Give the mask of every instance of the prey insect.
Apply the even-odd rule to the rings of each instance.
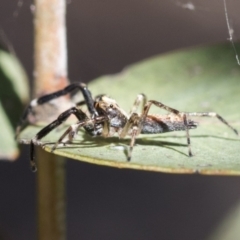
[[[144,94],[139,94],[137,97],[129,114],[128,114],[119,106],[115,100],[105,95],[98,95],[97,97],[93,98],[91,93],[84,83],[73,83],[61,90],[41,97],[37,99],[32,100],[24,112],[16,131],[17,136],[21,130],[23,124],[26,120],[29,114],[36,105],[41,105],[61,96],[68,94],[77,89],[82,93],[84,100],[59,115],[58,118],[43,128],[31,139],[30,146],[30,164],[33,171],[36,171],[36,165],[34,157],[34,151],[35,145],[40,145],[40,140],[68,119],[73,113],[78,121],[74,124],[68,127],[64,133],[55,144],[52,148],[52,152],[57,148],[59,144],[71,143],[78,132],[82,127],[86,132],[86,133],[93,137],[99,136],[108,137],[114,136],[116,133],[120,139],[130,135],[130,144],[128,152],[127,159],[129,162],[131,159],[133,150],[136,139],[139,134],[156,134],[174,131],[185,131],[186,135],[189,158],[194,154],[192,154],[189,130],[197,128],[198,123],[190,119],[189,117],[214,117],[218,119],[229,128],[237,135],[239,135],[237,130],[230,125],[225,119],[215,112],[182,112],[168,106],[158,101],[152,100],[148,100]],[[149,109],[154,105],[169,112],[165,115],[149,114]],[[85,113],[79,106],[83,105],[85,103],[88,109],[88,113]],[[139,107],[141,108],[140,113],[139,112]]]

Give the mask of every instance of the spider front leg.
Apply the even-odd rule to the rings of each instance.
[[[85,131],[90,135],[92,136],[96,136],[101,134],[103,130],[104,121],[106,121],[106,120],[105,116],[100,116],[93,119],[88,119],[90,118],[77,122],[79,123],[74,124],[69,127],[68,128],[59,139],[52,148],[51,151],[52,152],[57,148],[59,144],[64,143],[62,144],[67,144],[64,141],[65,138],[68,137],[67,142],[72,142],[75,136],[81,127],[84,127]]]
[[[77,132],[80,127],[84,126],[85,122],[86,121],[82,121],[76,124],[71,125],[64,133],[54,145],[51,150],[52,153],[56,148],[57,148],[59,144],[63,143],[64,145],[68,142],[72,142]],[[68,136],[67,142],[65,141],[66,142],[62,141]]]
[[[72,92],[76,89],[80,90],[82,93],[84,98],[84,102],[87,106],[89,111],[92,116],[98,116],[98,114],[94,106],[94,102],[91,93],[88,89],[85,83],[72,83],[63,89],[49,94],[43,96],[37,99],[32,100],[23,113],[22,117],[21,117],[17,127],[15,136],[17,137],[19,134],[22,128],[22,126],[26,120],[30,112],[31,113],[33,109],[33,108],[39,105],[41,105],[51,101],[52,100],[57,98],[68,94]]]
[[[88,118],[86,114],[81,110],[74,107],[67,110],[61,114],[59,116],[57,119],[45,127],[36,134],[34,138],[31,139],[30,146],[30,164],[32,171],[36,171],[37,170],[36,165],[34,158],[34,145],[37,145],[39,140],[46,136],[49,133],[54,129],[60,125],[68,119],[71,114],[74,114],[77,118],[80,121],[87,120]]]

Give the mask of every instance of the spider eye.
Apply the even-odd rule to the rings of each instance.
[[[112,105],[111,103],[110,108],[113,108],[113,104]]]

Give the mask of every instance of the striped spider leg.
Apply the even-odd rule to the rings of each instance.
[[[68,94],[74,91],[74,90],[78,90],[82,92],[84,99],[84,101],[82,101],[78,104],[76,105],[82,105],[82,102],[86,104],[88,108],[88,110],[92,116],[96,115],[97,116],[98,114],[95,109],[94,106],[94,102],[92,98],[91,92],[87,88],[86,84],[79,82],[81,83],[73,83],[67,86],[63,89],[43,96],[32,100],[28,106],[27,106],[22,115],[16,129],[15,137],[16,139],[22,129],[23,125],[26,121],[29,114],[33,111],[34,107],[39,106],[37,105],[42,105],[51,101],[52,100]]]

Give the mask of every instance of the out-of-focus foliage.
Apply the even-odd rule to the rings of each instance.
[[[14,160],[18,155],[18,147],[16,142],[14,138],[14,133],[16,125],[23,110],[23,106],[29,98],[28,95],[29,94],[26,74],[23,69],[17,58],[12,54],[11,54],[0,47],[0,127],[1,125],[0,134],[1,143],[0,146],[0,159],[10,160]]]

